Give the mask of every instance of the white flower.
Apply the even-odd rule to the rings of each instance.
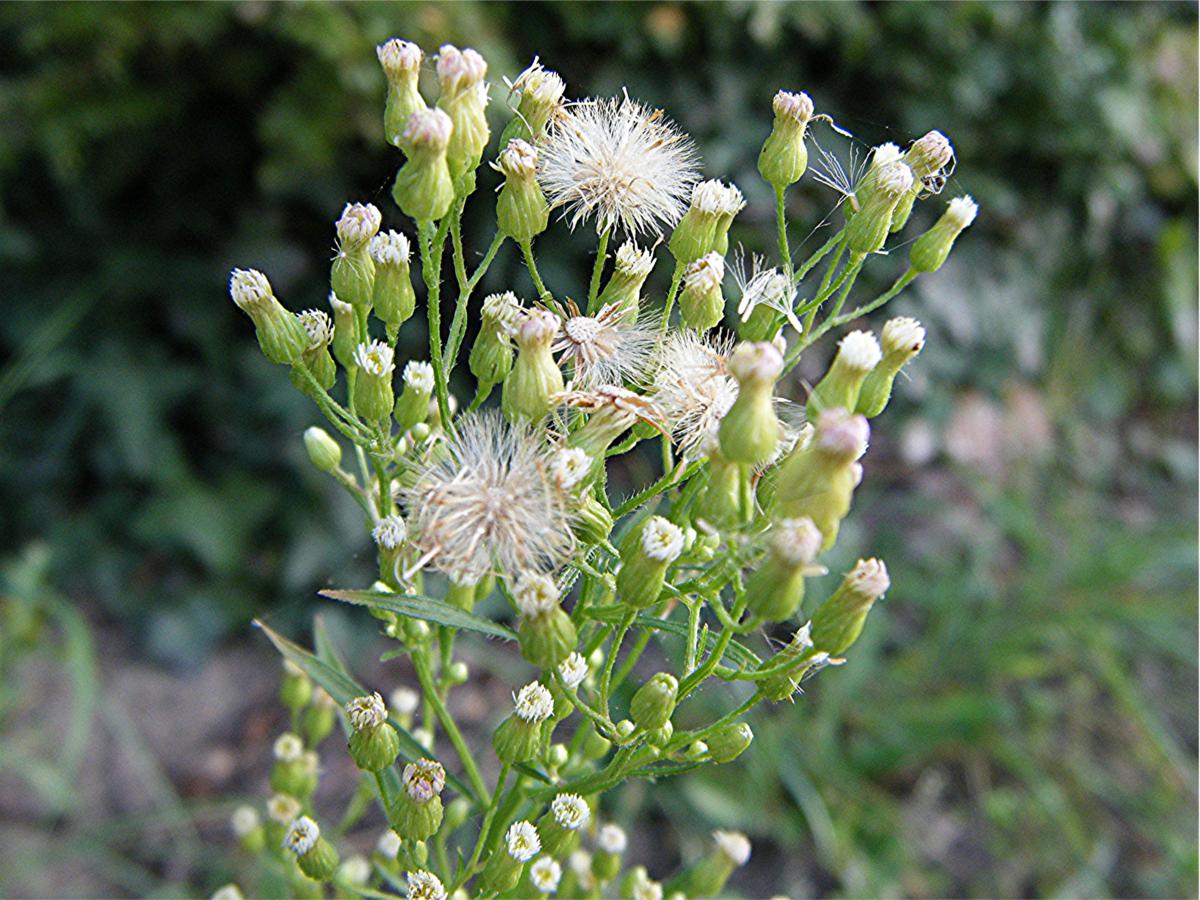
[[[552,207],[562,207],[573,228],[584,219],[594,219],[598,233],[608,232],[618,227],[629,234],[654,233],[677,222],[686,208],[686,199],[697,180],[698,159],[692,142],[659,111],[652,111],[627,96],[619,99],[592,99],[571,104],[551,126],[539,149],[539,180]]]
[[[527,573],[520,578],[513,591],[513,597],[518,610],[524,617],[538,617],[551,612],[559,607],[560,593],[553,579],[548,576],[537,573]]]
[[[282,846],[285,850],[289,850],[298,856],[302,856],[314,847],[320,836],[320,830],[316,822],[307,816],[300,816],[291,823],[285,835]]]
[[[530,880],[534,887],[544,894],[554,893],[557,889],[562,873],[560,865],[554,860],[547,856],[542,856],[532,864],[529,871]]]
[[[569,491],[581,482],[587,475],[592,465],[592,459],[582,448],[565,448],[557,451],[552,459],[551,468],[555,481],[562,490]]]
[[[800,518],[779,520],[773,525],[768,538],[772,551],[782,560],[796,566],[810,564],[819,551],[823,539],[821,534],[809,516]]]
[[[415,728],[412,733],[414,740],[425,749],[431,753],[433,750],[434,735],[432,731],[426,728]]]
[[[579,652],[573,652],[559,664],[558,671],[565,685],[571,689],[576,689],[588,675],[588,665],[584,657]]]
[[[925,330],[918,320],[908,317],[897,317],[886,322],[881,334],[882,351],[888,355],[901,355],[905,357],[910,357],[920,352],[924,346],[926,334]]]
[[[548,689],[538,682],[531,682],[523,687],[514,698],[515,704],[515,711],[518,717],[525,721],[536,723],[544,721],[553,713],[553,698]]]
[[[712,836],[718,850],[737,866],[744,866],[749,859],[751,851],[751,845],[749,839],[741,832],[718,830],[713,832]]]
[[[333,324],[328,314],[321,310],[309,309],[296,314],[299,321],[308,336],[310,350],[317,349],[329,345],[333,338]]]
[[[914,177],[911,168],[902,161],[892,161],[873,168],[873,186],[889,197],[897,197],[908,192],[913,187]]]
[[[235,809],[230,820],[231,827],[236,837],[241,838],[246,836],[259,827],[260,817],[256,809],[248,805],[242,805]]]
[[[407,764],[402,771],[402,785],[410,797],[418,803],[424,803],[441,793],[445,785],[445,770],[441,764],[431,759],[421,759],[415,762]]]
[[[631,278],[645,279],[656,264],[653,252],[649,249],[639,248],[634,241],[628,240],[622,243],[615,256],[614,267],[616,271]]]
[[[570,360],[573,367],[572,383],[577,389],[586,390],[605,384],[618,385],[641,380],[646,374],[661,336],[658,330],[643,322],[626,322],[626,310],[619,302],[602,307],[595,316],[582,315],[572,306],[573,314],[562,322],[561,332],[552,346],[552,352],[560,353],[560,365]]]
[[[764,306],[782,313],[793,328],[799,333],[804,327],[794,313],[796,286],[780,269],[765,267],[764,257],[756,254],[747,255],[739,245],[734,261],[733,273],[740,295],[737,311],[742,322],[746,322],[757,307]]]
[[[403,234],[393,230],[376,234],[369,243],[369,253],[372,259],[377,265],[386,266],[397,266],[409,263],[411,255],[411,247],[409,239]]]
[[[854,568],[847,577],[848,586],[858,593],[877,598],[883,595],[890,586],[890,579],[886,566],[882,560],[874,558],[866,560],[859,559]]]
[[[505,839],[508,855],[522,864],[533,858],[541,850],[541,843],[536,827],[528,821],[519,821],[512,824],[507,831]]]
[[[510,86],[511,91],[520,93],[523,99],[527,97],[538,107],[553,107],[561,101],[565,91],[565,83],[558,73],[544,68],[536,58],[529,67],[522,72]]]
[[[592,854],[585,850],[581,849],[576,849],[570,855],[567,860],[568,866],[575,875],[582,880],[586,880],[592,876],[591,869],[593,859]]]
[[[521,319],[522,311],[519,300],[513,292],[508,291],[501,293],[491,294],[484,298],[481,308],[481,315],[485,322],[495,328],[500,334],[510,338],[514,336]]]
[[[235,269],[231,272],[230,283],[230,293],[233,300],[240,309],[247,311],[260,306],[273,297],[273,293],[270,283],[264,274],[259,271],[251,269]]]
[[[405,384],[420,393],[431,394],[435,384],[435,377],[432,365],[424,361],[411,361],[404,366],[403,377]]]
[[[627,835],[621,827],[613,823],[608,823],[601,827],[597,836],[597,846],[605,852],[614,855],[618,855],[624,852],[627,846]]]
[[[658,368],[650,393],[650,397],[671,431],[673,439],[685,455],[697,449],[706,436],[714,431],[737,397],[737,384],[726,372],[725,361],[732,349],[730,339],[717,336],[701,336],[690,330],[672,332],[658,355]]]
[[[444,886],[440,879],[433,873],[425,870],[414,870],[406,873],[406,895],[409,900],[446,900],[447,894]]]
[[[378,232],[382,221],[381,211],[372,204],[348,203],[336,224],[337,235],[340,242],[355,245],[367,242]]]
[[[774,96],[772,104],[775,115],[780,117],[792,119],[799,124],[806,123],[813,117],[814,105],[809,95],[803,92],[794,93],[781,90]]]
[[[566,793],[559,793],[551,803],[551,811],[555,820],[560,827],[567,830],[579,830],[587,824],[590,816],[590,811],[586,802],[578,794]]]
[[[420,701],[420,697],[417,692],[410,688],[401,686],[392,691],[389,697],[390,706],[400,715],[412,715],[418,707]]]
[[[411,488],[405,492],[409,529],[423,554],[420,564],[431,561],[436,568],[463,582],[497,571],[506,573],[552,571],[566,560],[576,547],[563,497],[550,472],[549,450],[527,426],[510,426],[495,410],[465,415],[457,421],[458,430],[417,473]]]
[[[301,805],[296,799],[287,794],[277,793],[272,796],[268,802],[267,811],[270,818],[276,823],[286,825],[292,822],[301,813]]]
[[[407,536],[407,528],[403,518],[398,514],[392,514],[381,519],[372,530],[372,538],[379,547],[389,550],[395,550],[403,545]]]
[[[946,215],[952,224],[961,230],[969,226],[976,218],[978,206],[969,195],[952,199],[949,203]]]
[[[337,878],[350,885],[366,885],[371,876],[371,864],[365,857],[356,854],[345,859],[338,868]]]
[[[370,695],[362,696],[353,699],[347,703],[345,709],[351,725],[355,731],[377,727],[387,720],[387,712],[386,707],[380,694],[376,692]]]
[[[392,860],[396,859],[402,846],[402,840],[396,832],[389,828],[380,834],[376,844],[376,848],[377,852],[387,859]]]
[[[409,117],[402,135],[402,143],[415,147],[425,147],[435,150],[444,150],[449,142],[453,127],[452,120],[442,109],[428,108],[415,111]]]
[[[882,354],[877,339],[870,331],[857,330],[848,334],[839,342],[837,360],[850,370],[861,373],[869,373],[882,360]]]
[[[720,287],[723,281],[725,273],[725,262],[721,254],[714,251],[688,264],[684,274],[684,287],[689,291],[701,294],[705,294]]]
[[[359,343],[353,353],[353,359],[357,367],[363,372],[373,377],[382,378],[389,376],[394,370],[394,352],[390,346],[381,340],[375,340],[370,342]]]
[[[393,38],[376,47],[377,57],[386,74],[391,77],[410,72],[415,72],[419,69],[423,55],[420,48],[417,44],[397,38]]]
[[[290,732],[285,732],[276,739],[273,746],[273,754],[276,759],[285,762],[290,762],[300,759],[304,752],[304,744],[299,736]]]
[[[641,879],[635,884],[632,891],[632,900],[662,900],[663,896],[663,892],[662,883],[647,879]]]
[[[657,561],[670,563],[676,560],[682,552],[684,541],[683,532],[677,525],[660,516],[652,516],[643,529],[641,537],[641,547],[646,556]]]
[[[499,156],[497,168],[508,178],[527,178],[532,177],[536,174],[537,162],[537,150],[527,142],[518,138],[512,138]]]
[[[211,896],[210,900],[243,900],[244,895],[238,886],[234,883],[229,883],[217,889]]]

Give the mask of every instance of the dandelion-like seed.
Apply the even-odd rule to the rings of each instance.
[[[551,474],[550,451],[526,426],[509,426],[495,410],[463,416],[457,423],[457,435],[449,439],[418,473],[405,495],[410,533],[422,553],[419,565],[428,563],[464,583],[496,571],[503,573],[553,571],[569,557],[575,546],[564,499]]]
[[[728,411],[738,394],[737,382],[726,371],[726,360],[732,351],[732,339],[714,332],[701,336],[690,330],[672,333],[659,352],[658,367],[649,395],[680,450],[686,455],[697,451],[707,435],[714,433],[720,421]]]
[[[536,828],[530,821],[517,821],[507,829],[505,840],[508,854],[514,859],[522,863],[527,862],[540,852],[541,842]]]
[[[578,830],[586,825],[590,817],[590,810],[587,804],[580,795],[571,793],[559,793],[551,803],[551,812],[558,825],[567,830]]]
[[[426,870],[416,870],[406,873],[406,895],[409,900],[446,900],[447,893],[441,880],[433,873]]]
[[[544,855],[532,864],[529,871],[530,882],[543,894],[550,894],[556,891],[562,875],[561,865],[550,857]]]
[[[401,779],[405,790],[415,802],[424,803],[441,793],[445,785],[445,770],[441,764],[433,760],[424,758],[404,766]]]
[[[516,715],[524,721],[537,723],[549,718],[553,711],[553,698],[548,689],[538,682],[531,682],[523,687],[514,698]]]
[[[285,835],[282,846],[285,850],[289,850],[298,856],[302,856],[314,847],[320,836],[320,831],[316,821],[306,816],[300,816],[291,823]]]
[[[594,220],[598,232],[605,233],[618,227],[628,234],[655,233],[676,223],[685,211],[692,188],[698,179],[698,155],[691,140],[659,110],[653,111],[626,96],[621,98],[583,100],[570,105],[551,125],[539,148],[538,180],[553,208],[562,207],[573,228],[585,219]]]
[[[604,384],[619,385],[640,380],[645,376],[659,338],[658,331],[642,321],[626,322],[626,309],[619,303],[605,305],[593,316],[583,315],[572,301],[568,308],[570,315],[563,322],[559,336],[552,345],[552,351],[560,354],[560,364],[570,360],[573,368],[572,386],[586,390]]]
[[[742,322],[746,322],[757,307],[765,306],[783,314],[791,326],[799,333],[804,329],[794,311],[796,288],[792,280],[779,269],[766,267],[764,258],[757,254],[746,254],[739,245],[732,270],[740,296],[737,311]]]

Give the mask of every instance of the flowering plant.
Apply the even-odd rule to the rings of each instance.
[[[406,361],[396,382],[398,337],[417,307],[412,236],[384,227],[379,208],[351,202],[337,221],[329,311],[288,312],[259,271],[233,271],[232,300],[252,318],[262,350],[312,399],[342,440],[315,426],[303,436],[310,460],[355,498],[378,551],[379,580],[367,590],[326,590],[326,597],[367,608],[413,667],[420,692],[403,686],[388,699],[360,685],[327,645],[311,653],[263,626],[286,660],[281,694],[294,726],[277,740],[266,820],[251,806],[238,810],[233,823],[243,847],[272,859],[298,896],[336,892],[419,898],[458,896],[712,896],[750,855],[749,841],[737,832],[715,832],[712,853],[672,876],[622,864],[627,840],[619,825],[600,822],[603,795],[631,778],[654,779],[735,760],[753,741],[746,715],[756,704],[790,699],[803,679],[843,660],[890,581],[881,560],[860,560],[823,603],[806,602],[807,586],[850,508],[873,418],[886,407],[898,372],[923,348],[924,329],[907,317],[845,335],[826,374],[809,393],[804,412],[776,396],[776,387],[814,340],[886,304],[920,273],[936,271],[976,212],[970,197],[954,199],[934,226],[911,244],[908,266],[885,293],[857,306],[847,302],[861,270],[906,223],[916,200],[941,191],[954,160],[949,141],[932,131],[904,150],[887,143],[850,179],[827,153],[819,181],[837,189],[845,223],[798,265],[791,252],[786,193],[808,169],[808,126],[821,119],[807,94],[779,91],[757,169],[775,192],[779,265],[735,252],[736,298],[725,296],[730,224],[746,204],[738,187],[702,177],[695,145],[666,116],[628,97],[565,101],[563,79],[536,62],[509,86],[512,117],[497,141],[494,166],[501,174],[494,239],[471,272],[459,225],[489,145],[487,64],[476,51],[443,46],[435,58],[440,97],[431,108],[418,88],[421,48],[396,38],[377,48],[388,83],[385,136],[405,155],[391,194],[414,233],[429,334],[429,359]],[[469,677],[454,644],[470,632],[513,642],[533,669],[491,738],[494,767],[467,740],[447,707],[447,694]],[[542,281],[534,247],[557,209],[570,228],[594,227],[599,241],[590,281],[577,292]],[[314,808],[319,746],[339,721],[364,785],[340,818]],[[646,441],[658,441],[662,475],[622,500],[610,495],[607,465]],[[511,244],[521,253],[537,294],[523,301],[510,291],[472,300],[498,252]],[[343,832],[364,813],[371,795],[390,825],[371,857],[341,858],[328,832]],[[691,721],[686,700],[713,678],[737,686],[742,700],[715,721]],[[477,390],[462,412],[450,392],[473,307],[481,322],[465,359]],[[620,698],[652,641],[673,662]],[[662,235],[674,269],[665,296],[646,290]],[[777,651],[755,636],[772,623],[795,623],[790,641]],[[454,296],[448,329],[441,322],[447,242]],[[496,620],[475,610],[497,593],[513,614]],[[730,299],[736,299],[736,337],[723,328]],[[456,766],[445,765],[439,736],[452,747]],[[498,386],[498,408],[484,406]]]

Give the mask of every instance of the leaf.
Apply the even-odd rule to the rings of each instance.
[[[377,591],[355,590],[327,590],[319,592],[322,596],[347,603],[379,609],[453,628],[472,631],[507,640],[516,640],[516,634],[507,627],[464,611],[445,602],[421,595],[403,595]]]
[[[337,668],[332,664],[321,660],[303,648],[276,632],[260,620],[255,619],[254,624],[263,631],[281,654],[308,674],[310,678],[327,691],[341,707],[352,699],[370,693],[346,672]],[[408,762],[426,756],[428,752],[397,720],[389,715],[389,721],[399,734],[401,747],[401,754]],[[453,774],[447,773],[447,781],[463,796],[476,799],[469,787]],[[398,780],[393,786],[399,788]]]
[[[681,622],[640,613],[634,620],[634,625],[668,633],[686,640],[688,636],[687,624]],[[762,662],[755,653],[734,639],[726,649],[726,657],[744,668],[755,668]],[[586,615],[591,619],[615,624],[621,620],[625,608],[619,604],[588,608]],[[710,651],[717,643],[717,635],[708,632],[705,643]]]

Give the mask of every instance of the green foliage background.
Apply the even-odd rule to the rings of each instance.
[[[178,667],[198,664],[218,642],[245,639],[249,618],[266,610],[304,621],[315,586],[367,576],[344,561],[365,549],[355,517],[307,467],[298,438],[314,411],[262,357],[224,290],[233,264],[263,268],[291,307],[323,306],[333,221],[348,197],[386,204],[395,157],[381,139],[382,80],[372,46],[390,36],[475,46],[490,60],[492,78],[514,77],[535,54],[567,78],[569,94],[628,92],[664,108],[698,139],[712,174],[730,174],[752,201],[735,239],[769,248],[771,201],[752,169],[777,87],[806,90],[865,146],[940,129],[953,139],[961,167],[953,191],[973,193],[983,212],[944,270],[897,304],[927,323],[931,339],[912,383],[883,420],[843,565],[857,548],[887,557],[895,584],[847,668],[821,680],[797,705],[764,718],[742,771],[626,799],[660,827],[665,853],[696,844],[710,822],[751,830],[769,890],[857,895],[1196,894],[1196,635],[1197,173],[1196,8],[1190,4],[248,4],[0,5],[0,354],[0,544],[14,554],[34,542],[48,549],[48,580],[93,620],[130,634],[138,654]],[[795,198],[793,218],[814,224],[830,210],[829,194],[810,185]],[[486,290],[526,284],[511,257],[490,271]],[[490,236],[489,205],[477,202],[466,235],[479,248]],[[565,239],[577,267],[586,263],[586,242]],[[545,267],[547,278],[582,280],[579,270]]]

